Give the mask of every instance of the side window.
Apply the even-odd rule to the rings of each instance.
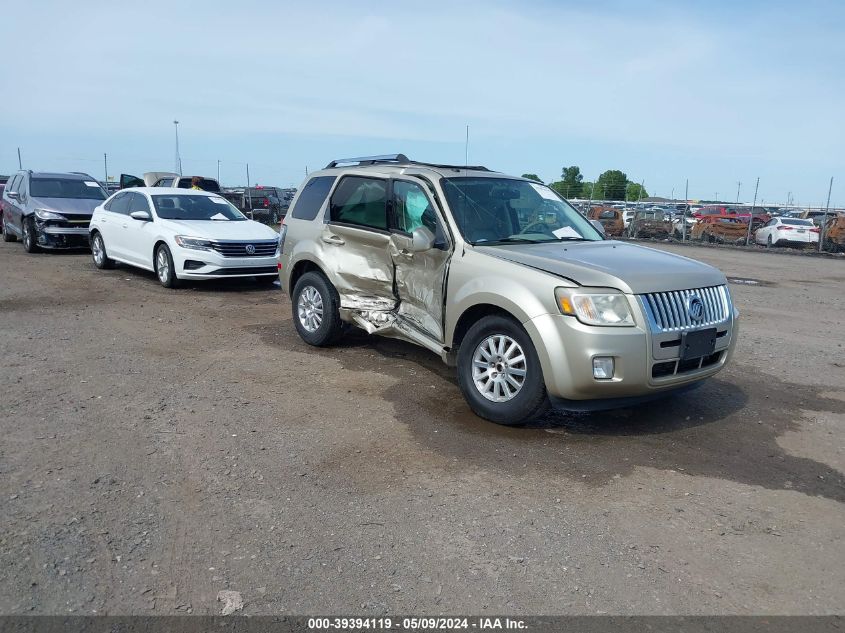
[[[127,192],[117,195],[111,202],[109,208],[110,212],[127,215],[131,199],[134,194]]]
[[[149,213],[151,212],[149,204],[146,197],[142,194],[138,193],[132,193],[131,196],[131,201],[129,207],[129,213],[137,211],[144,211]]]
[[[291,213],[292,218],[307,220],[314,220],[326,199],[336,179],[334,176],[318,176],[310,180],[303,189]]]
[[[394,181],[393,188],[393,205],[396,228],[403,232],[410,233],[417,228],[425,225],[431,232],[436,234],[438,226],[437,217],[429,199],[422,188],[415,183],[404,181]]]
[[[387,196],[387,181],[383,180],[363,177],[351,176],[342,179],[332,196],[330,207],[330,217],[332,221],[378,229],[387,230],[386,202]]]
[[[7,187],[7,191],[13,192],[17,192],[22,176],[19,174],[15,175]]]

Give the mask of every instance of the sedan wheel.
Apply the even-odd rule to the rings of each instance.
[[[169,249],[166,245],[162,244],[157,249],[154,261],[156,273],[160,282],[164,287],[171,288],[175,288],[178,284],[178,279],[175,274],[174,264]]]
[[[108,269],[113,267],[114,263],[110,258],[108,258],[104,242],[100,233],[96,232],[91,241],[92,254],[93,260],[97,268],[102,269]]]
[[[36,243],[35,232],[32,219],[30,218],[25,218],[23,222],[23,235],[22,239],[25,252],[32,253],[38,252],[39,249]]]

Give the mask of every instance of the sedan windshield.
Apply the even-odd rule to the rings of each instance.
[[[91,180],[56,178],[45,178],[37,177],[30,180],[30,196],[37,198],[93,199],[98,200],[104,200],[106,196],[102,188],[98,182]]]
[[[464,238],[472,244],[532,243],[559,241],[599,241],[603,238],[587,219],[549,188],[537,183],[508,178],[486,177],[455,177],[442,179],[443,189],[449,206]]]
[[[248,219],[225,199],[219,196],[212,196],[199,194],[193,195],[159,195],[153,194],[152,197],[158,217],[163,219],[186,220],[240,221]]]

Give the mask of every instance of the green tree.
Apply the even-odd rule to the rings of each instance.
[[[626,193],[628,182],[627,174],[619,170],[607,170],[600,175],[596,183],[598,190],[602,193],[597,199],[614,200],[624,200]]]
[[[587,199],[594,198],[598,199],[597,196],[593,195],[594,183],[587,181],[581,183],[581,199]]]
[[[637,201],[641,199],[645,198],[649,196],[648,192],[645,189],[640,183],[628,182],[626,192],[626,197],[628,201]]]
[[[561,176],[562,180],[561,181],[566,192],[566,197],[577,198],[583,197],[582,186],[583,176],[578,166],[571,166],[563,168]]]
[[[525,178],[530,180],[534,180],[539,182],[543,182],[541,178],[537,175],[532,173],[524,173],[521,178]]]

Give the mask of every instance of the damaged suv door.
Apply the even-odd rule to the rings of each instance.
[[[355,176],[345,176],[339,181],[330,199],[328,220],[322,228],[321,239],[326,256],[322,259],[330,269],[340,300],[340,308],[350,310],[356,323],[370,332],[389,324],[393,319],[397,302],[393,290],[393,263],[389,250],[390,235],[387,210],[389,179]]]
[[[409,177],[395,179],[350,175],[340,179],[330,198],[325,222],[320,233],[322,254],[320,258],[334,282],[339,308],[349,319],[368,332],[410,340],[436,351],[442,346],[445,278],[451,251],[451,242],[424,181]],[[298,310],[321,315],[323,300],[320,289],[296,285],[292,296]],[[316,330],[300,333],[311,339],[317,337]]]
[[[395,291],[399,301],[398,314],[406,325],[416,329],[440,346],[443,340],[444,296],[447,269],[451,253],[450,243],[431,197],[422,180],[410,179],[393,179],[390,198],[391,220],[390,254],[394,267]]]

